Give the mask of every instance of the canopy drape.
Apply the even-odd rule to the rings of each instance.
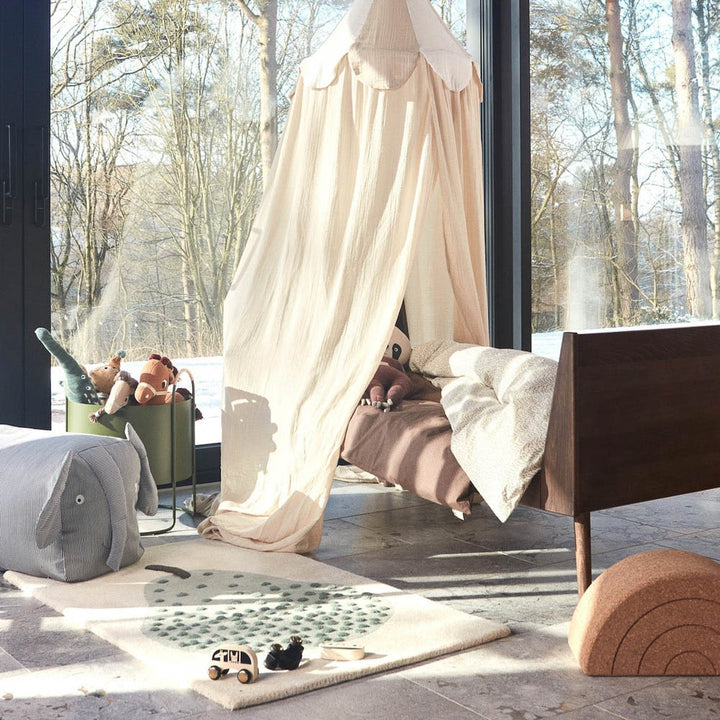
[[[306,552],[319,546],[324,511],[346,426],[379,362],[404,297],[413,343],[439,337],[487,345],[479,106],[482,88],[470,61],[425,0],[358,0],[328,42],[334,65],[329,75],[314,55],[301,68],[287,123],[251,236],[224,305],[224,374],[221,501],[214,515],[201,523],[198,531],[205,536],[260,550]],[[460,53],[471,70],[461,89],[452,89],[458,78],[443,78],[429,62],[413,29],[413,8],[426,22],[434,17],[453,56],[445,64],[453,69]],[[339,58],[337,36],[346,32],[355,31],[353,44]],[[395,29],[403,47],[393,49],[386,31],[389,12]]]

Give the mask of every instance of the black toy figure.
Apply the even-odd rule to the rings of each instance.
[[[265,667],[270,670],[293,670],[298,667],[302,658],[303,650],[302,640],[299,636],[293,635],[287,648],[283,649],[282,644],[274,643],[264,661]]]

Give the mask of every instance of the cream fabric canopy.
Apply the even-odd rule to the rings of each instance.
[[[224,307],[224,376],[221,502],[215,514],[198,527],[201,535],[260,550],[306,552],[319,546],[324,511],[346,426],[377,366],[404,298],[412,343],[441,338],[487,345],[479,111],[481,85],[470,58],[426,0],[357,0],[325,44],[301,65],[295,94],[264,198]]]

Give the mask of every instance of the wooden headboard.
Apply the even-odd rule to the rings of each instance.
[[[720,324],[578,333],[564,332],[543,464],[521,503],[575,518],[579,589],[581,594],[590,582],[590,512],[597,510],[703,490],[720,486]]]

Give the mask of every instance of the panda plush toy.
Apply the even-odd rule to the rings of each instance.
[[[361,401],[361,405],[369,405],[386,412],[397,406],[400,402],[411,390],[411,382],[404,370],[404,366],[410,358],[410,340],[402,331],[395,327],[392,333],[381,362],[365,392]]]

